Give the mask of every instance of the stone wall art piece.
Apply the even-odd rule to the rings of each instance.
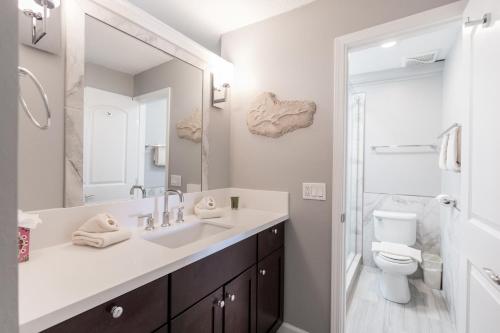
[[[176,125],[177,135],[179,138],[186,139],[192,141],[199,144],[202,140],[202,112],[198,110],[189,115],[187,118],[179,121]]]
[[[276,138],[280,137],[285,134],[301,128],[305,128],[313,124],[314,114],[316,111],[316,103],[309,101],[280,101],[274,93],[266,92],[259,95],[250,106],[247,117],[247,124],[249,131],[253,134]]]

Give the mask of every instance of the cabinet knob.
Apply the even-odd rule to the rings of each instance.
[[[278,229],[277,228],[273,228],[272,231],[273,234],[276,235],[278,234]]]
[[[236,295],[235,294],[227,293],[226,296],[226,298],[230,300],[232,302],[234,302],[236,298]]]
[[[224,308],[225,304],[224,300],[219,300],[216,302],[216,306],[220,308]]]
[[[120,318],[123,313],[124,310],[123,309],[121,306],[113,306],[110,311],[111,314],[114,319]]]
[[[263,276],[265,276],[267,272],[266,271],[265,269],[261,269],[260,271],[259,269],[259,273]]]

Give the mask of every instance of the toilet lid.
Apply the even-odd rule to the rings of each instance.
[[[385,252],[379,252],[380,255],[386,259],[391,262],[402,264],[405,263],[410,263],[414,260],[409,257],[400,255],[397,255]]]

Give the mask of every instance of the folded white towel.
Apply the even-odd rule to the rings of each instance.
[[[94,232],[87,232],[80,230],[75,231],[72,236],[72,240],[73,244],[78,245],[86,245],[99,248],[103,248],[116,243],[121,242],[130,238],[132,233],[126,229],[122,229],[115,231],[98,233]]]
[[[166,147],[164,146],[155,146],[154,149],[154,164],[157,166],[165,166],[166,160]]]
[[[117,221],[114,217],[110,215],[105,213],[101,213],[91,218],[84,223],[78,230],[90,233],[98,233],[115,231],[119,230],[119,225]]]
[[[216,208],[216,203],[214,198],[209,196],[205,196],[207,197],[203,197],[196,205],[197,208],[200,209],[211,210]]]
[[[421,250],[416,249],[412,248],[406,245],[402,244],[387,242],[372,242],[372,251],[376,253],[382,252],[395,255],[404,256],[411,258],[420,263],[422,262]]]
[[[447,154],[446,159],[446,166],[448,170],[456,172],[460,172],[461,168],[461,127],[455,127],[450,131],[449,136],[446,154]]]
[[[202,219],[205,219],[218,218],[223,216],[223,210],[219,208],[209,209],[200,209],[195,206],[194,211],[197,216]]]
[[[439,168],[442,170],[447,170],[447,150],[449,138],[449,134],[447,133],[442,137],[441,148],[440,146],[439,164]]]

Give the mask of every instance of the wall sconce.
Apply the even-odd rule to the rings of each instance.
[[[222,109],[223,107],[223,103],[227,102],[228,96],[228,91],[230,87],[230,84],[226,82],[218,82],[214,74],[212,74],[212,106],[218,108]]]
[[[18,0],[18,8],[27,16],[31,18],[32,23],[31,30],[32,44],[35,45],[47,34],[46,23],[47,20],[50,16],[50,10],[60,7],[60,0]],[[42,30],[39,32],[38,25],[38,21],[41,21],[42,26]]]

